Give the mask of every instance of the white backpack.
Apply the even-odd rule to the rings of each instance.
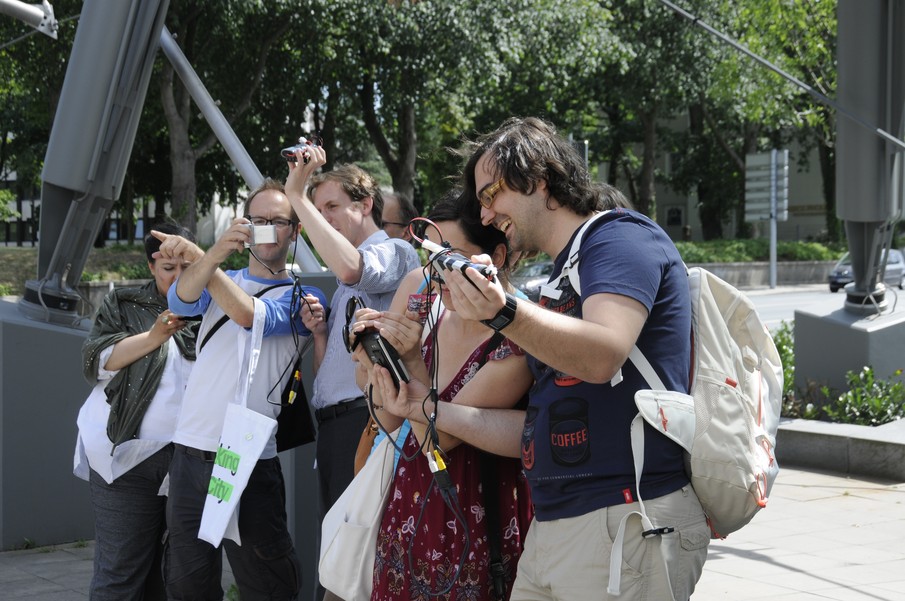
[[[691,483],[706,514],[714,536],[723,537],[747,524],[758,510],[764,507],[778,472],[774,449],[782,402],[783,375],[780,357],[769,332],[759,317],[753,304],[743,293],[705,269],[695,267],[688,269],[690,298],[692,307],[692,367],[689,394],[668,391],[650,363],[635,345],[629,358],[650,385],[650,390],[637,391],[634,398],[640,412],[631,424],[636,487],[639,491],[644,451],[642,419],[684,448]],[[595,215],[584,224],[576,236],[562,272],[548,287],[554,287],[567,273],[573,289],[580,297],[580,285],[577,268],[581,241],[586,229],[604,213]],[[610,594],[618,594],[623,527],[619,529],[612,556]],[[652,531],[670,524],[652,525],[638,492],[643,531]],[[617,386],[622,376],[617,375],[612,384]]]

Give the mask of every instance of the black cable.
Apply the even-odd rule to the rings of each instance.
[[[447,585],[439,591],[425,591],[428,596],[435,597],[447,594],[457,582],[468,556],[470,550],[471,540],[467,522],[462,512],[455,487],[441,459],[437,457],[432,461],[429,454],[428,459],[434,477],[422,503],[418,519],[413,528],[407,551],[408,566],[410,576],[415,573],[413,562],[413,548],[416,534],[420,529],[423,521],[425,510],[430,499],[430,493],[435,489],[439,492],[446,505],[453,514],[457,522],[462,525],[464,539],[462,553],[454,571]]]
[[[422,401],[422,411],[427,421],[427,432],[419,453],[423,455],[423,451],[429,440],[434,449],[425,455],[433,476],[429,489],[426,491],[417,522],[412,532],[407,551],[410,582],[415,572],[413,564],[413,547],[415,539],[423,521],[425,509],[435,488],[463,529],[464,541],[462,553],[448,584],[438,591],[426,590],[428,597],[437,597],[447,594],[457,582],[470,551],[471,541],[468,525],[461,508],[455,487],[445,465],[447,458],[439,445],[439,434],[436,427],[436,422],[439,410],[439,342],[438,337],[439,311],[434,312],[434,304],[430,303],[424,325],[427,329],[431,338],[430,375],[430,390]],[[428,288],[426,295],[430,299],[430,287],[443,280],[435,261],[431,261],[422,269]],[[441,230],[435,223],[423,218],[415,218],[434,227],[439,233],[442,245],[446,247],[448,253],[454,252],[448,243],[443,242]],[[438,306],[443,302],[443,287],[437,286]],[[410,230],[415,240],[420,243],[424,240],[417,236],[410,224]]]
[[[290,329],[292,338],[296,351],[293,355],[293,359],[283,370],[269,391],[266,398],[267,402],[271,404],[282,405],[282,401],[275,403],[269,399],[271,396],[281,384],[287,372],[297,364],[299,359],[305,356],[312,344],[314,339],[313,332],[308,335],[304,345],[300,346],[300,335],[295,317],[299,313],[302,302],[310,308],[310,303],[303,297],[301,279],[292,274],[293,283],[292,286],[292,295],[290,301]]]

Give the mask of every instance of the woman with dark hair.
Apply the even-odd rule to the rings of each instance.
[[[74,474],[89,481],[96,526],[94,573],[90,588],[91,600],[165,599],[160,566],[166,499],[160,492],[173,452],[172,440],[188,375],[194,363],[198,321],[187,321],[167,310],[167,291],[185,267],[180,260],[153,257],[162,242],[150,234],[143,239],[152,280],[140,288],[115,288],[109,292],[95,315],[94,324],[82,348],[83,374],[95,386],[80,410],[77,422],[79,430],[74,460]],[[194,239],[186,229],[173,224],[162,224],[153,229]]]
[[[412,431],[400,444],[405,455],[396,466],[395,478],[378,535],[372,601],[422,599],[438,595],[446,599],[496,600],[499,593],[508,598],[532,510],[526,482],[519,461],[487,454],[440,432],[436,438],[429,434],[425,422],[412,419]],[[523,402],[532,380],[522,350],[479,322],[468,322],[458,317],[441,280],[432,283],[437,299],[427,302],[417,293],[425,277],[420,269],[411,273],[396,293],[390,311],[359,310],[353,332],[373,326],[397,349],[413,379],[436,386],[439,401],[486,407],[511,408]],[[427,234],[433,242],[448,242],[453,251],[465,256],[488,254],[499,271],[497,276],[505,283],[509,275],[506,239],[500,231],[483,225],[468,198],[456,190],[437,202],[430,213]],[[434,484],[434,475],[426,455],[436,448],[442,452],[457,497],[453,503],[446,503]],[[401,420],[381,410],[381,398],[374,388],[372,392],[375,417],[390,432],[400,425]],[[416,306],[430,306],[429,331],[424,337]],[[365,354],[356,350],[358,360],[370,367]],[[432,405],[428,401],[425,413],[430,414]]]

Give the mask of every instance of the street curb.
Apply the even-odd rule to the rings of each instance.
[[[783,418],[777,434],[776,455],[781,467],[785,463],[791,466],[827,470],[850,475],[879,478],[905,483],[905,419],[876,427],[833,423],[811,420]]]

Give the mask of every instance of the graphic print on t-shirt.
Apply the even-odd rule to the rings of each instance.
[[[535,444],[534,439],[536,422],[538,414],[538,408],[528,406],[526,413],[526,418],[522,435],[522,463],[523,467],[527,472],[534,468],[535,458],[534,452]]]
[[[574,396],[555,401],[550,407],[549,424],[549,432],[552,458],[557,464],[565,466],[575,466],[587,461],[590,455],[588,407],[588,400]]]
[[[568,275],[560,280],[558,288],[561,293],[560,297],[557,299],[541,295],[539,302],[540,306],[552,311],[563,314],[580,318],[580,300],[569,282]],[[573,386],[582,382],[580,379],[560,371],[554,370],[555,374],[554,381],[557,386]]]

